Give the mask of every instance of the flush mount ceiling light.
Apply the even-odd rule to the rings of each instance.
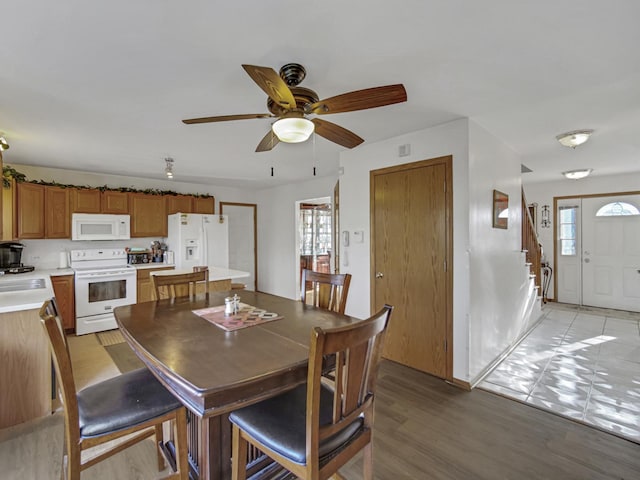
[[[306,141],[314,131],[314,123],[307,119],[302,117],[287,117],[277,120],[272,126],[272,130],[281,142],[290,143],[298,143]]]
[[[0,133],[0,151],[4,151],[9,149],[10,148],[8,143],[4,137],[2,133]]]
[[[567,179],[571,179],[575,180],[584,178],[588,176],[588,175],[594,170],[590,168],[588,169],[581,169],[562,172],[562,173]]]
[[[571,148],[575,148],[580,145],[584,143],[588,140],[590,136],[593,132],[593,130],[585,129],[587,130],[577,130],[569,132],[564,133],[556,136],[556,139],[564,146]]]
[[[164,159],[166,163],[165,172],[167,178],[172,179],[173,177],[173,169],[174,159],[170,157],[168,157]]]

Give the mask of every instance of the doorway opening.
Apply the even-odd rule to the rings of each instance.
[[[300,297],[302,269],[306,269],[324,273],[330,273],[334,272],[333,239],[333,211],[331,197],[323,197],[319,198],[303,200],[296,203],[297,246],[296,253],[299,266],[297,273],[297,293]]]

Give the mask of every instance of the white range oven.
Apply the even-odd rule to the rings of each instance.
[[[70,251],[71,265],[75,273],[76,332],[79,335],[118,328],[112,310],[118,306],[127,305],[136,303],[136,269],[127,264],[127,252],[123,249],[88,249]]]

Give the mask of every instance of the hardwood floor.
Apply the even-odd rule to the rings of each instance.
[[[374,471],[376,480],[419,479],[491,480],[500,479],[640,479],[640,445],[486,391],[466,392],[428,375],[388,361],[383,361],[380,368],[374,438]],[[59,478],[63,429],[61,416],[58,414],[0,431],[0,478],[10,480],[51,480]],[[104,480],[116,478],[127,480],[155,479],[164,476],[156,468],[152,442],[148,441],[119,454],[83,473],[83,480]],[[79,383],[89,383],[112,375],[114,366],[105,359],[103,348],[86,335],[70,343],[75,368],[79,357],[85,363]],[[359,455],[340,472],[348,479],[362,479],[361,461]],[[97,359],[95,363],[90,360],[94,353]],[[91,363],[97,367],[92,373]]]

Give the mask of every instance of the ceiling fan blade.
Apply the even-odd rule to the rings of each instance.
[[[296,101],[291,91],[282,78],[271,67],[263,67],[243,64],[242,66],[248,74],[269,97],[280,106],[287,109],[292,109],[296,107]]]
[[[311,120],[315,126],[315,133],[331,141],[347,148],[353,148],[364,142],[362,138],[350,131],[334,123],[316,118]]]
[[[322,114],[327,114],[348,112],[378,107],[399,103],[403,102],[407,100],[406,90],[402,84],[390,85],[370,88],[347,93],[321,100],[308,106],[305,113]]]
[[[265,135],[256,148],[255,152],[260,152],[269,151],[273,149],[279,142],[279,138],[275,135],[271,129],[270,129],[268,133]]]
[[[243,114],[239,115],[230,115],[207,117],[181,120],[186,124],[194,124],[205,123],[218,122],[247,119],[266,118],[274,116],[270,114]]]

